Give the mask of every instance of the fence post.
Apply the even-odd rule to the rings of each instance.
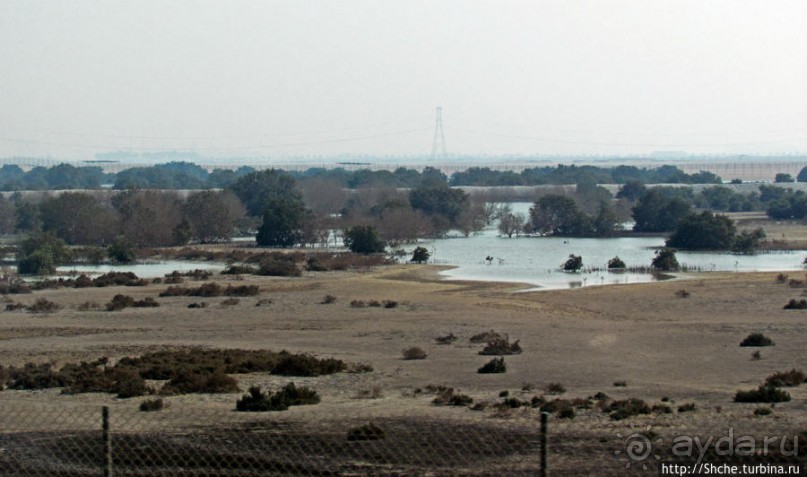
[[[104,477],[112,477],[113,473],[112,468],[112,453],[111,444],[110,421],[110,411],[108,406],[102,406],[102,420],[103,442],[103,454],[104,458],[103,469],[103,473]]]
[[[541,429],[540,436],[540,477],[549,477],[549,471],[547,461],[548,421],[549,412],[541,412],[540,419],[540,425]]]

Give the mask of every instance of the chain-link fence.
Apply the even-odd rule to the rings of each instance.
[[[716,453],[715,440],[731,435],[735,446],[746,430],[727,427],[716,421],[698,428],[662,417],[619,423],[594,414],[573,420],[553,416],[546,418],[547,430],[543,431],[542,420],[549,416],[531,409],[503,414],[444,408],[440,413],[399,413],[383,416],[371,411],[351,410],[350,415],[308,413],[303,407],[293,412],[238,412],[211,407],[173,405],[155,412],[143,412],[131,404],[106,407],[74,403],[54,404],[0,403],[0,475],[40,476],[151,475],[211,476],[308,475],[430,475],[516,475],[657,475],[660,462],[725,461],[725,457]],[[801,443],[792,441],[799,438],[791,431],[779,435],[766,456],[757,448],[754,455],[737,462],[753,462],[763,456],[766,463],[803,463],[806,434]],[[673,440],[685,434],[702,437],[701,445],[711,436],[711,450],[704,457],[696,453],[691,458],[670,453]],[[772,427],[756,429],[771,437],[777,432],[776,421],[769,421]],[[753,434],[762,444],[762,435]]]

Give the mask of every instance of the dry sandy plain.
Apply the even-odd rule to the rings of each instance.
[[[427,432],[424,422],[455,431],[450,438],[453,447],[493,446],[491,452],[507,454],[503,461],[474,461],[479,455],[434,463],[424,457],[423,468],[400,461],[374,466],[352,468],[353,474],[372,473],[450,475],[456,473],[513,474],[535,470],[538,409],[502,410],[492,406],[483,411],[431,405],[432,395],[414,392],[431,384],[452,387],[480,402],[498,403],[503,390],[523,400],[543,393],[548,383],[561,383],[567,390],[560,398],[585,398],[601,391],[615,399],[635,397],[656,405],[665,396],[676,406],[693,402],[698,409],[687,413],[652,414],[615,422],[598,409],[578,410],[575,420],[550,419],[550,461],[554,475],[617,475],[642,471],[639,464],[625,470],[624,437],[651,425],[651,437],[668,442],[683,434],[723,436],[729,432],[765,435],[794,435],[807,429],[807,385],[789,389],[793,401],[776,405],[771,415],[755,416],[753,411],[763,405],[733,403],[736,390],[756,388],[769,374],[794,368],[807,370],[807,310],[783,310],[784,303],[807,296],[807,289],[777,282],[775,273],[704,273],[656,283],[594,287],[557,291],[520,292],[525,288],[514,284],[442,281],[435,266],[399,265],[360,271],[305,273],[302,278],[237,277],[213,276],[213,282],[260,285],[260,297],[241,298],[237,305],[222,306],[223,297],[206,299],[208,308],[188,309],[196,297],[157,298],[161,307],[115,311],[77,311],[77,306],[89,300],[103,305],[119,292],[139,298],[155,297],[169,285],[49,290],[10,297],[27,304],[43,296],[63,306],[58,312],[43,314],[15,311],[0,312],[0,364],[52,361],[58,365],[105,356],[119,358],[157,349],[193,346],[285,350],[372,364],[374,372],[291,379],[263,374],[236,375],[242,390],[255,383],[273,390],[292,380],[317,389],[323,403],[257,417],[232,416],[236,394],[166,397],[169,407],[147,419],[135,411],[140,398],[122,400],[106,394],[61,395],[57,390],[0,392],[5,430],[27,427],[53,429],[52,413],[64,409],[95,409],[103,403],[144,429],[154,429],[187,411],[191,420],[240,419],[299,420],[313,425],[333,421],[341,436],[349,426],[374,421],[392,430]],[[521,342],[523,353],[506,357],[507,373],[483,375],[475,371],[491,357],[478,355],[483,345],[469,343],[469,336],[493,329]],[[741,348],[739,342],[751,332],[761,332],[775,340],[775,347]],[[351,300],[396,300],[397,308],[352,308]],[[507,438],[494,434],[505,429],[524,439],[510,451],[494,448]],[[429,353],[425,360],[402,360],[402,349],[417,345]],[[416,463],[429,452],[400,446],[396,449]],[[451,332],[460,339],[451,345],[438,345],[434,338]],[[47,409],[42,419],[14,417],[30,409]],[[463,438],[465,424],[483,431]],[[336,296],[336,303],[321,304],[324,295]],[[804,279],[804,273],[790,272],[790,278]],[[676,293],[684,288],[691,294],[684,299]],[[375,389],[379,397],[359,398]],[[761,350],[761,359],[751,359],[755,349]],[[273,302],[255,307],[259,299]]]

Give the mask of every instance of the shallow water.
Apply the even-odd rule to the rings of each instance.
[[[549,289],[611,284],[650,282],[657,278],[648,273],[606,272],[608,259],[618,256],[630,267],[649,267],[656,250],[664,246],[664,238],[658,237],[593,239],[544,237],[498,237],[496,228],[489,228],[479,234],[466,238],[448,238],[418,243],[429,249],[431,256],[430,263],[450,265],[458,267],[441,273],[446,279],[521,282]],[[705,252],[677,252],[678,261],[683,266],[706,271],[777,271],[800,270],[807,251],[796,251],[745,255]],[[558,270],[570,254],[582,255],[584,266],[583,273],[566,273]],[[532,204],[514,204],[514,210],[524,212]],[[589,272],[584,269],[604,269]],[[485,259],[489,256],[494,257],[490,262]]]
[[[124,272],[132,272],[141,278],[152,278],[161,277],[174,271],[185,272],[200,269],[214,271],[220,271],[224,269],[224,264],[213,262],[195,262],[172,260],[160,262],[125,265],[74,265],[57,267],[57,273],[62,274],[74,271],[79,273],[83,273],[89,275],[100,275],[111,271]]]

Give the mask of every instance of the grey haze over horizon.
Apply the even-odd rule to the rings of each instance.
[[[49,156],[67,159],[93,159],[96,153],[127,150],[139,155],[164,150],[194,151],[204,157],[428,156],[432,146],[436,106],[442,106],[447,151],[456,155],[579,156],[631,156],[678,150],[697,155],[802,153],[807,151],[807,2],[800,0],[687,0],[389,1],[383,0],[197,1],[5,0],[0,5],[0,156]]]

